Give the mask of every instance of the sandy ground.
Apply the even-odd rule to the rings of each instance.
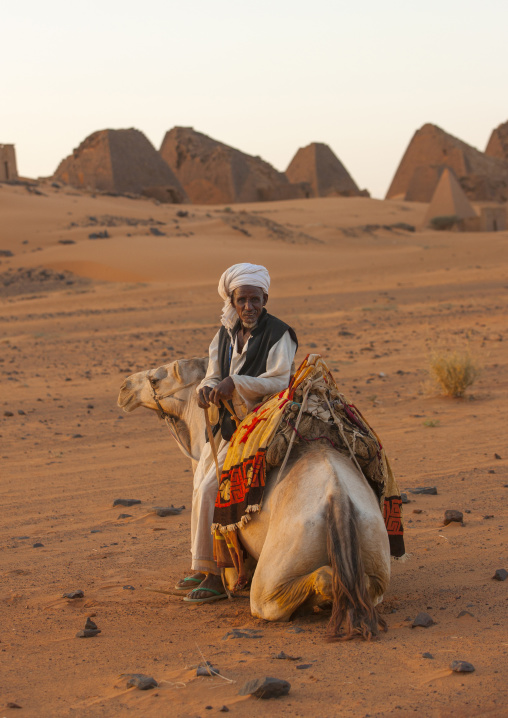
[[[506,543],[506,498],[508,491],[507,399],[508,234],[411,233],[392,225],[421,222],[426,205],[364,199],[322,199],[225,208],[176,207],[117,197],[92,197],[43,185],[35,195],[24,188],[0,185],[0,250],[13,252],[0,258],[1,424],[0,715],[105,717],[118,715],[195,717],[217,714],[224,704],[235,716],[425,716],[432,717],[506,716],[507,583],[491,580],[496,569],[508,567]],[[390,630],[373,642],[326,643],[327,615],[322,613],[285,624],[268,624],[251,618],[247,598],[190,608],[168,592],[189,569],[191,469],[154,413],[142,409],[125,416],[115,405],[120,384],[127,375],[182,357],[205,355],[221,311],[216,282],[223,269],[238,260],[265,263],[273,274],[269,310],[294,326],[300,338],[299,360],[310,350],[324,354],[346,394],[359,406],[382,437],[402,489],[436,485],[438,496],[414,496],[405,508],[407,563],[394,562],[392,581],[382,608]],[[469,346],[483,366],[481,377],[464,400],[447,399],[428,391],[426,373],[431,349]],[[268,702],[237,696],[246,679],[271,675],[291,681],[290,696]],[[127,673],[146,673],[161,683],[147,692],[126,688]],[[195,667],[205,656],[229,679],[195,677]],[[93,639],[74,638],[90,615],[103,632]],[[232,628],[259,628],[261,638],[223,639]],[[464,511],[464,525],[442,526],[445,509]],[[187,506],[180,516],[155,517],[152,506]],[[436,622],[429,629],[409,627],[419,611],[427,611]],[[454,659],[472,662],[473,674],[453,674],[448,667]],[[117,497],[139,499],[142,503],[126,509],[112,504]],[[62,593],[82,589],[85,598],[69,600]],[[280,650],[300,661],[274,660]],[[109,238],[91,240],[87,235],[106,231]]]

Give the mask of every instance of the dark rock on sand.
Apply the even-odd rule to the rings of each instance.
[[[103,231],[101,231],[93,233],[88,234],[88,238],[92,240],[103,239],[109,238],[110,236],[107,230]]]
[[[468,611],[464,610],[461,610],[457,616],[457,619],[467,616],[472,617],[474,617],[472,613]]]
[[[124,585],[123,588],[123,590],[135,590],[135,587],[131,585]]]
[[[312,667],[312,664],[300,664],[296,666],[296,669],[304,670],[309,668]]]
[[[83,598],[85,593],[81,590],[74,590],[74,591],[66,593],[63,594],[63,597],[71,599]]]
[[[431,626],[435,623],[431,616],[425,612],[420,612],[413,621],[411,625],[412,628],[417,627],[423,627],[427,628]]]
[[[153,507],[153,509],[159,517],[165,517],[171,515],[178,515],[185,509],[185,505],[177,508],[172,505],[169,507]]]
[[[406,504],[410,503],[410,499],[408,498],[407,494],[402,492],[400,495],[402,504]]]
[[[88,616],[85,625],[85,630],[98,630],[97,624],[89,617]]]
[[[220,670],[212,665],[209,661],[206,661],[204,666],[198,666],[196,673],[197,676],[212,676],[215,674],[220,674]]]
[[[13,417],[14,415],[14,413],[10,411],[4,411],[4,416],[7,417]]]
[[[259,629],[238,629],[234,628],[223,636],[222,640],[238,639],[243,638],[263,638],[263,635]]]
[[[85,629],[78,631],[75,637],[82,638],[96,637],[101,631],[100,629],[90,629],[86,628]]]
[[[499,454],[495,453],[494,454],[494,458],[498,460],[501,460],[502,458]]]
[[[275,659],[286,660],[294,661],[299,660],[302,658],[300,656],[296,657],[290,656],[281,651],[280,653],[272,657]]]
[[[413,494],[435,495],[437,495],[437,488],[435,487],[417,487],[413,489],[408,489],[409,492]]]
[[[151,689],[158,686],[157,681],[152,677],[142,674],[128,674],[131,676],[127,682],[127,687],[133,686],[141,690],[146,690]]]
[[[463,513],[457,510],[446,510],[444,517],[444,524],[445,526],[453,522],[462,523],[463,519]]]
[[[223,705],[219,710],[219,712],[229,712],[229,708],[225,705]]]
[[[263,678],[255,679],[246,682],[239,692],[239,695],[251,695],[257,698],[265,699],[274,698],[286,695],[289,693],[291,685],[287,681],[271,677],[267,677]]]
[[[501,581],[505,581],[508,577],[508,573],[504,568],[496,570],[494,576],[492,577],[494,580]]]
[[[33,548],[45,547],[44,546],[44,544],[40,542],[37,542],[33,544]]]
[[[475,668],[472,664],[466,661],[454,660],[450,665],[451,670],[460,673],[474,672]]]
[[[7,704],[7,708],[16,709],[21,709],[22,707],[22,706],[14,702],[10,701]]]
[[[152,235],[157,236],[166,236],[164,235],[166,234],[156,227],[149,227],[149,231]]]
[[[423,658],[429,659],[433,659],[434,657],[431,653],[427,652],[424,652],[422,655]]]
[[[133,499],[124,499],[118,498],[120,499],[115,499],[113,503],[113,506],[119,506],[117,505],[128,507],[139,504],[141,504],[141,500]]]
[[[117,520],[124,519],[132,517],[132,515],[123,513],[118,516]]]

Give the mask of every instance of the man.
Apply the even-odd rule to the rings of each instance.
[[[281,391],[288,386],[297,347],[297,338],[292,328],[266,311],[270,278],[265,267],[247,263],[235,264],[223,273],[217,290],[224,302],[221,320],[222,326],[215,336],[209,348],[209,362],[206,376],[197,388],[199,407],[207,410],[212,403],[220,409],[216,443],[219,467],[223,465],[235,427],[233,420],[221,402],[231,400],[241,419],[267,396]],[[208,442],[201,455],[194,477],[191,528],[192,568],[196,573],[181,580],[175,588],[182,591],[192,589],[184,600],[195,603],[204,603],[226,597],[218,568],[213,557],[213,540],[211,528],[218,487],[213,454]]]

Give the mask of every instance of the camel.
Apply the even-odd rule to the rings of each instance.
[[[288,621],[298,608],[313,610],[315,606],[332,608],[329,630],[330,639],[347,639],[358,635],[368,640],[387,627],[376,607],[388,586],[390,577],[390,554],[388,537],[377,498],[363,475],[348,457],[325,445],[317,449],[309,449],[291,458],[281,477],[277,477],[277,469],[269,473],[262,508],[240,531],[241,543],[257,563],[251,584],[250,605],[252,615],[270,621]],[[207,358],[194,358],[175,361],[151,370],[138,372],[124,380],[117,403],[127,413],[141,406],[154,410],[171,421],[180,448],[191,460],[194,471],[206,440],[205,412],[197,406],[196,387],[206,374]],[[228,584],[234,585],[234,577],[228,577]]]

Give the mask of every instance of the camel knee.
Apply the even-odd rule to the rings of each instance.
[[[322,598],[326,601],[332,601],[332,570],[330,566],[323,566],[315,571],[312,575],[313,579],[313,592],[320,598]]]
[[[315,605],[321,605],[332,601],[332,569],[328,566],[324,566],[306,575],[275,586],[269,591],[266,586],[261,592],[253,583],[253,590],[251,590],[251,611],[254,616],[272,621],[288,621],[293,613],[303,604],[308,605],[309,600]]]
[[[370,575],[366,575],[366,584],[368,592],[374,606],[375,606],[383,600],[383,595],[389,583],[389,577],[377,574],[372,574]]]
[[[269,621],[273,621],[288,622],[291,615],[289,611],[276,600],[265,601],[261,600],[256,600],[256,597],[251,595],[251,613],[254,617]]]

